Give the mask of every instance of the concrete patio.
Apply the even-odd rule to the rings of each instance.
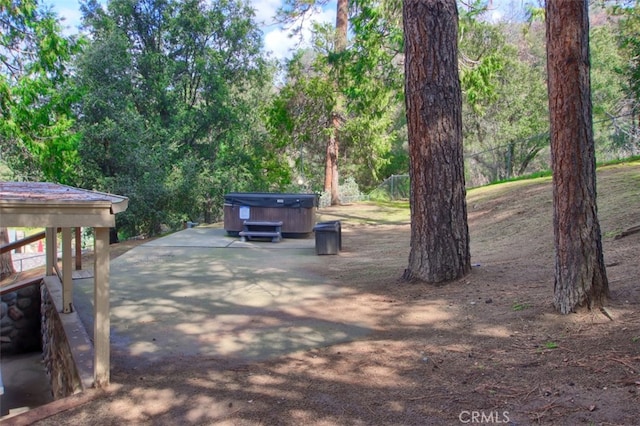
[[[111,265],[111,351],[114,362],[134,365],[141,362],[154,362],[181,356],[203,356],[242,361],[264,360],[297,351],[354,339],[365,335],[370,331],[364,324],[335,322],[318,315],[318,308],[332,297],[347,294],[345,288],[337,286],[317,273],[335,261],[336,256],[316,256],[313,236],[302,239],[285,239],[278,243],[253,241],[244,243],[238,238],[227,236],[221,226],[202,226],[184,230],[141,245],[114,260]],[[87,329],[92,330],[93,283],[91,278],[74,280],[74,297],[76,308]]]
[[[168,362],[177,357],[206,357],[241,363],[266,360],[295,352],[360,338],[372,330],[362,322],[332,320],[322,313],[332,297],[349,296],[349,289],[332,282],[317,272],[333,266],[338,259],[334,255],[316,256],[314,235],[301,239],[284,239],[278,243],[257,241],[243,242],[239,238],[227,236],[221,225],[190,228],[140,245],[112,261],[110,273],[111,351],[112,367],[131,368],[157,362]],[[11,411],[10,417],[51,401],[43,369],[36,379],[22,373],[41,368],[41,354],[31,354],[26,357],[17,356],[13,362],[3,362],[3,368],[11,382],[11,395],[3,395],[4,408]],[[89,334],[93,333],[93,278],[75,278],[73,282],[74,307]]]

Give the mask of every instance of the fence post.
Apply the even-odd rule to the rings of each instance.
[[[394,192],[395,175],[392,175],[391,178],[391,191],[390,189],[391,200],[393,200],[395,199]]]

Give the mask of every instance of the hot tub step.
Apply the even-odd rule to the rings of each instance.
[[[238,233],[244,242],[248,239],[255,238],[272,238],[272,242],[278,242],[282,239],[281,230],[283,223],[282,221],[244,221],[243,226],[243,230]]]
[[[255,231],[240,231],[239,234],[242,238],[242,241],[247,241],[247,239],[256,238],[272,238],[272,242],[276,242],[280,241],[282,237],[280,232]]]

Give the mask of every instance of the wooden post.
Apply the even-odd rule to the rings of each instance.
[[[82,237],[81,233],[82,227],[76,227],[75,230],[75,270],[82,270]]]
[[[62,230],[62,275],[63,297],[63,313],[71,313],[73,310],[73,299],[72,254],[72,233],[71,228],[65,227]]]
[[[46,271],[45,275],[49,276],[54,275],[54,265],[57,261],[57,251],[56,232],[56,228],[48,227],[45,231],[45,235],[46,241],[45,240]]]
[[[95,241],[94,252],[95,256],[94,271],[94,344],[95,348],[94,369],[94,387],[101,388],[109,385],[110,363],[110,321],[109,312],[110,308],[109,291],[109,271],[110,267],[109,258],[109,227],[100,227],[95,229]]]

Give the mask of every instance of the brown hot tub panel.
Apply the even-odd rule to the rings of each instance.
[[[296,237],[305,236],[313,232],[316,210],[318,203],[318,194],[260,193],[230,193],[225,196],[224,209],[224,228],[229,235],[236,235],[243,230],[244,221],[282,222],[282,237]]]

